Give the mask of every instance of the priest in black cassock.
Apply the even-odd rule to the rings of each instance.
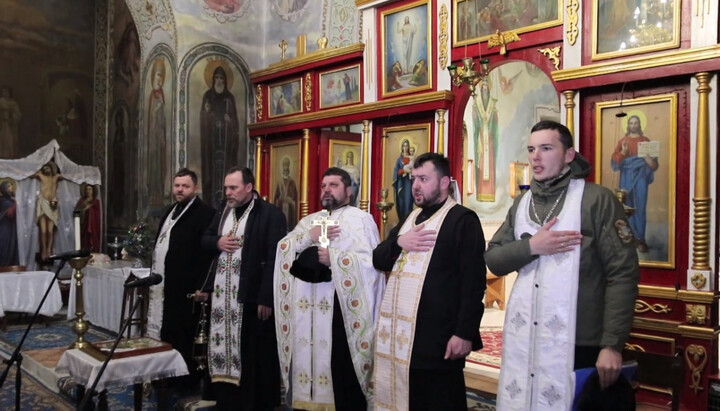
[[[172,190],[175,202],[167,211],[161,220],[153,254],[152,272],[163,275],[163,281],[150,289],[150,303],[148,315],[148,334],[169,343],[182,354],[190,373],[189,377],[178,377],[172,388],[185,393],[196,389],[202,375],[197,369],[198,365],[192,357],[193,351],[193,342],[197,329],[200,311],[193,300],[187,297],[201,288],[212,260],[212,253],[203,250],[200,245],[203,232],[212,220],[215,210],[204,203],[196,194],[198,187],[196,173],[184,167],[176,173],[174,177]]]
[[[271,410],[280,404],[280,373],[278,361],[273,311],[273,269],[277,243],[287,232],[286,218],[277,207],[261,199],[254,189],[255,181],[252,172],[247,168],[232,167],[227,171],[224,181],[226,205],[222,213],[218,213],[203,236],[203,248],[214,251],[217,258],[204,287],[203,291],[211,295],[210,335],[208,355],[209,372],[217,410]]]
[[[373,263],[377,269],[391,272],[383,300],[376,330],[374,383],[375,389],[375,410],[422,409],[466,410],[466,403],[463,369],[466,357],[471,351],[482,348],[479,331],[480,322],[484,311],[483,298],[486,285],[486,269],[483,255],[485,244],[482,228],[476,213],[454,201],[450,194],[450,170],[448,160],[440,154],[426,153],[415,159],[412,172],[412,193],[416,208],[390,232],[387,238],[373,252]]]

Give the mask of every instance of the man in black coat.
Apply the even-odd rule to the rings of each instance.
[[[178,378],[175,384],[177,390],[186,392],[195,389],[202,375],[197,370],[197,364],[192,357],[193,351],[193,341],[197,330],[199,311],[194,306],[195,302],[187,297],[201,288],[212,260],[212,252],[202,250],[201,243],[202,235],[216,213],[214,209],[204,203],[196,194],[198,187],[196,173],[184,167],[175,174],[173,182],[173,195],[176,202],[167,211],[160,222],[153,255],[153,272],[163,275],[162,288],[154,286],[151,292],[149,332],[151,336],[159,334],[161,340],[169,343],[182,354],[191,376]],[[162,307],[161,325],[151,319],[160,317],[152,314]],[[153,294],[162,289],[162,295]]]
[[[233,167],[225,174],[224,189],[227,203],[223,212],[215,217],[203,236],[202,242],[204,249],[216,251],[217,259],[203,290],[212,293],[212,306],[210,319],[209,370],[217,409],[270,410],[280,403],[280,379],[273,311],[273,272],[277,242],[287,234],[286,218],[278,208],[262,200],[254,189],[254,176],[248,168]]]

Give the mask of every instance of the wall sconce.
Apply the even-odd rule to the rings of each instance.
[[[475,71],[475,63],[471,57],[463,57],[463,65],[459,67],[454,64],[447,67],[453,84],[458,87],[463,84],[467,84],[472,96],[476,95],[475,90],[475,86],[489,74],[489,59],[485,58],[479,60],[480,66],[480,71]]]

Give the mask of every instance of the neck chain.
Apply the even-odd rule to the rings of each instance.
[[[555,201],[550,210],[543,220],[540,219],[537,213],[534,197],[531,192],[531,205],[532,211],[536,221],[541,222],[541,226],[544,226],[553,214],[560,201],[564,196],[567,191],[567,186],[560,194]]]

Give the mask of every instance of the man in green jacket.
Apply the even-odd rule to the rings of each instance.
[[[574,150],[572,137],[567,127],[552,121],[540,121],[532,129],[528,145],[528,155],[533,174],[530,191],[515,200],[504,223],[493,237],[485,254],[485,259],[490,271],[499,276],[518,271],[505,318],[501,376],[498,389],[498,409],[570,409],[575,389],[571,375],[574,369],[596,366],[601,390],[613,386],[619,378],[622,362],[621,352],[631,329],[639,275],[638,262],[633,235],[628,225],[623,206],[609,189],[583,180],[590,174],[590,167],[586,160]]]

